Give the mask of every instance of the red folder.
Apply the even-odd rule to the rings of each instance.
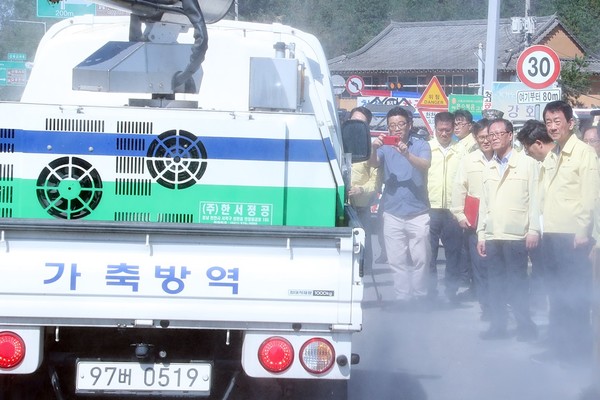
[[[467,220],[473,229],[476,229],[477,225],[480,199],[478,198],[467,195],[465,199],[464,211],[465,217],[466,215]]]

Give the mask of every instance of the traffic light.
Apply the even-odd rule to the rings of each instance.
[[[401,82],[388,82],[387,84],[387,88],[390,90],[400,90],[402,87],[403,86]]]

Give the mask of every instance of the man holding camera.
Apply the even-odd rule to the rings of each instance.
[[[380,136],[374,140],[371,158],[368,163],[372,167],[381,167],[380,171],[383,175],[384,189],[381,200],[383,208],[383,229],[388,260],[394,278],[394,299],[393,308],[405,308],[411,300],[424,299],[427,293],[426,279],[431,253],[429,238],[429,204],[427,190],[427,172],[430,166],[431,150],[428,142],[409,133],[412,127],[412,116],[405,108],[395,107],[387,113],[388,134]]]

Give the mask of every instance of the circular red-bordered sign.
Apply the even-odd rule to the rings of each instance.
[[[349,94],[353,96],[358,96],[364,88],[365,85],[363,80],[362,77],[356,75],[352,75],[347,79],[346,84],[346,89]]]
[[[560,73],[560,60],[556,52],[549,47],[541,45],[534,45],[524,50],[519,57],[517,63],[517,74],[520,80],[528,86],[534,89],[542,89],[548,87],[556,81]]]

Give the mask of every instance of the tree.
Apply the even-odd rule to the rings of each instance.
[[[556,12],[560,19],[579,42],[580,41],[587,50],[598,55],[600,51],[600,41],[597,40],[600,36],[600,25],[597,23],[600,18],[600,2],[597,0],[574,0],[570,1],[560,0],[555,0]]]
[[[561,73],[558,82],[562,86],[563,99],[574,107],[580,107],[584,105],[577,99],[582,95],[589,93],[590,83],[590,74],[584,71],[589,63],[584,58],[576,57],[573,61],[564,62],[561,66]]]

